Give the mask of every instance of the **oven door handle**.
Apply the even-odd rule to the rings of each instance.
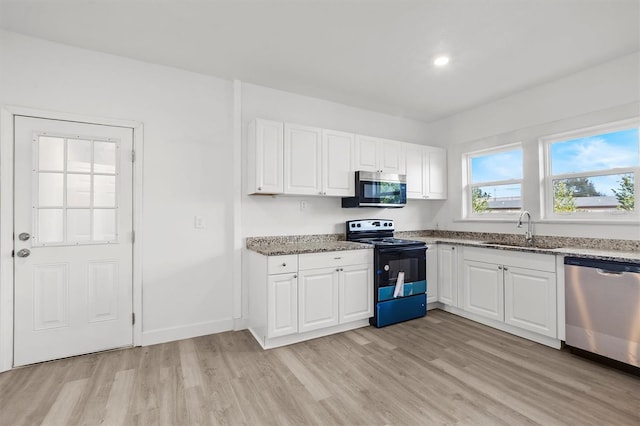
[[[386,254],[393,253],[404,253],[413,251],[417,253],[426,254],[427,247],[426,246],[400,247],[377,248],[378,253]]]

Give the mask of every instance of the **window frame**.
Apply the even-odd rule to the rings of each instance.
[[[463,191],[464,196],[463,209],[463,217],[467,220],[505,221],[506,220],[510,221],[520,213],[518,212],[508,212],[474,213],[472,209],[472,187],[477,186],[506,185],[513,184],[520,184],[520,198],[522,206],[519,211],[523,209],[525,204],[524,189],[524,162],[525,164],[523,143],[520,141],[468,152],[462,155],[464,164],[463,171],[463,182],[464,186]],[[521,165],[522,177],[519,179],[511,179],[473,183],[471,182],[472,174],[472,159],[478,157],[520,150],[522,161]]]
[[[576,139],[595,136],[635,128],[640,132],[640,116],[629,119],[621,120],[546,136],[539,138],[539,147],[541,154],[541,165],[540,169],[541,177],[540,193],[541,209],[543,220],[549,221],[576,222],[594,221],[599,222],[620,222],[637,221],[640,217],[640,208],[637,201],[633,212],[619,211],[595,212],[575,212],[557,213],[553,211],[554,199],[553,180],[577,178],[587,178],[611,175],[632,174],[634,181],[634,196],[636,201],[640,200],[640,188],[638,184],[640,177],[640,165],[636,167],[621,167],[610,169],[603,169],[553,175],[551,173],[551,145]]]

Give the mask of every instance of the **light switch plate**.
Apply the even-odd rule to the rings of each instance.
[[[204,229],[205,227],[205,222],[203,217],[201,216],[195,216],[194,219],[194,228],[199,229]]]

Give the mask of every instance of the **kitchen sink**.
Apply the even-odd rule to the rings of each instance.
[[[515,247],[527,248],[548,249],[555,249],[563,247],[557,244],[542,242],[535,242],[535,241],[531,244],[523,241],[518,243],[511,242],[497,241],[485,241],[480,244],[487,245],[493,245]]]

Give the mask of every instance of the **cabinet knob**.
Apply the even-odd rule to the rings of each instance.
[[[455,250],[455,247],[451,247],[451,250]]]
[[[262,187],[258,187],[257,190],[260,191],[262,190]]]
[[[501,270],[504,268],[502,266],[498,266],[498,269]]]
[[[286,263],[283,262],[282,265],[284,267],[286,267]]]
[[[507,270],[508,270],[508,267],[505,267],[502,269]]]
[[[341,270],[338,268],[336,268],[336,272],[339,272]]]
[[[296,273],[295,275],[294,273],[293,278],[297,278],[298,277]]]

